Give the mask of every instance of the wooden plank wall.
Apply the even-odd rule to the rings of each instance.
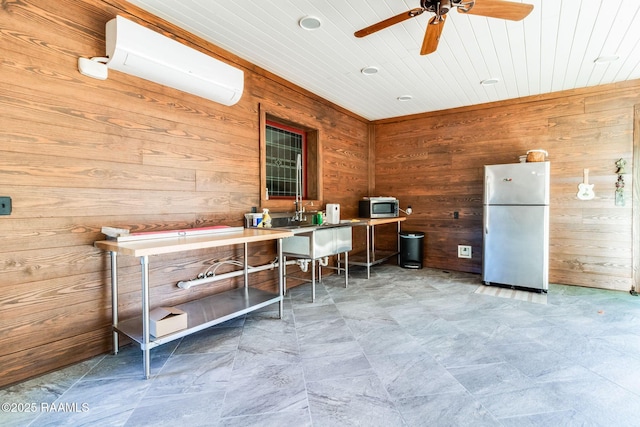
[[[548,151],[551,164],[550,282],[629,291],[632,283],[632,189],[634,104],[640,104],[640,81],[629,82],[426,114],[375,122],[375,194],[398,196],[403,206],[412,205],[415,212],[405,223],[402,228],[426,232],[425,264],[431,267],[480,273],[482,252],[482,206],[483,166],[487,164],[513,163],[528,150],[541,148]],[[614,206],[614,194],[617,177],[615,163],[620,157],[627,161],[625,193],[626,207]],[[590,169],[590,183],[595,184],[596,199],[589,201],[577,200],[577,185],[582,182],[584,168]],[[472,245],[473,257],[469,260],[457,258],[457,245]],[[460,219],[453,219],[457,210]]]
[[[0,195],[13,198],[13,215],[0,218],[0,387],[110,350],[110,296],[108,255],[92,247],[94,241],[104,238],[100,232],[102,225],[129,227],[137,231],[185,228],[217,224],[242,225],[243,214],[259,204],[258,104],[268,101],[316,123],[323,138],[325,194],[335,194],[346,215],[355,215],[357,199],[367,194],[368,122],[133,7],[124,0],[7,0],[0,9],[0,49],[2,53],[0,91]],[[178,38],[182,42],[238,66],[245,71],[245,92],[239,103],[231,108],[113,71],[105,82],[86,77],[77,72],[77,58],[104,55],[104,24],[118,14]],[[241,257],[241,247],[151,259],[152,305],[178,303],[237,285],[232,281],[185,291],[176,288],[175,282],[194,276],[215,261]],[[140,281],[138,260],[121,257],[120,308],[125,316],[140,309]],[[258,264],[274,258],[273,245],[250,245],[250,263]],[[270,271],[251,277],[263,288],[274,288],[274,275]]]
[[[631,178],[625,188],[627,207],[613,207],[614,161],[624,157],[631,169],[633,105],[640,103],[640,83],[632,82],[484,106],[377,122],[372,124],[120,0],[6,0],[0,10],[0,71],[0,195],[13,197],[13,215],[0,218],[0,387],[110,350],[109,256],[93,248],[103,225],[126,226],[138,231],[183,228],[217,224],[242,225],[242,214],[259,203],[258,105],[272,104],[289,111],[288,116],[316,120],[323,144],[323,187],[333,203],[340,203],[343,217],[357,216],[357,200],[367,194],[394,195],[416,212],[403,227],[427,232],[426,266],[479,273],[482,172],[483,164],[512,162],[529,148],[548,149],[553,171],[552,186],[551,281],[626,290],[631,284]],[[104,55],[104,24],[118,13],[244,69],[246,91],[238,105],[227,107],[114,71],[105,82],[79,75],[76,58]],[[152,304],[177,303],[236,286],[235,280],[185,291],[175,289],[176,281],[194,276],[216,261],[240,257],[240,248],[229,248],[177,257],[167,256],[151,259]],[[140,301],[138,261],[121,257],[121,310],[125,316],[136,311]],[[589,167],[598,198],[579,203],[574,196],[584,168]],[[252,264],[271,260],[274,254],[272,245],[250,246]],[[472,244],[474,256],[469,262],[455,257],[457,244]],[[274,274],[266,272],[255,277],[259,287],[273,288]],[[460,220],[453,220],[453,211],[459,211]],[[375,157],[375,169],[367,163]]]

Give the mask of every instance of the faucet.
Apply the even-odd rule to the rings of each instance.
[[[303,208],[302,175],[302,171],[301,154],[297,154],[296,161],[296,171],[295,194],[295,199],[294,203],[295,207],[295,214],[293,219],[296,221],[300,221],[303,220],[304,206]]]

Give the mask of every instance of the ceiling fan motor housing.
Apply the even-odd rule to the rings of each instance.
[[[451,8],[451,3],[458,3],[462,0],[421,0],[421,7],[430,12],[435,13],[439,15],[443,15],[447,13]]]

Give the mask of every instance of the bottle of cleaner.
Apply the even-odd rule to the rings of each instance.
[[[263,218],[261,224],[264,228],[271,228],[272,226],[272,222],[271,218],[269,214],[269,210],[266,208],[264,209],[263,210]]]

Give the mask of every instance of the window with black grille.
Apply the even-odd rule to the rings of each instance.
[[[267,121],[266,126],[266,183],[269,193],[269,197],[276,198],[294,198],[296,193],[296,177],[297,159],[300,155],[302,172],[302,186],[303,192],[302,197],[306,197],[306,164],[306,158],[305,154],[306,148],[306,131],[297,128],[271,121]]]

